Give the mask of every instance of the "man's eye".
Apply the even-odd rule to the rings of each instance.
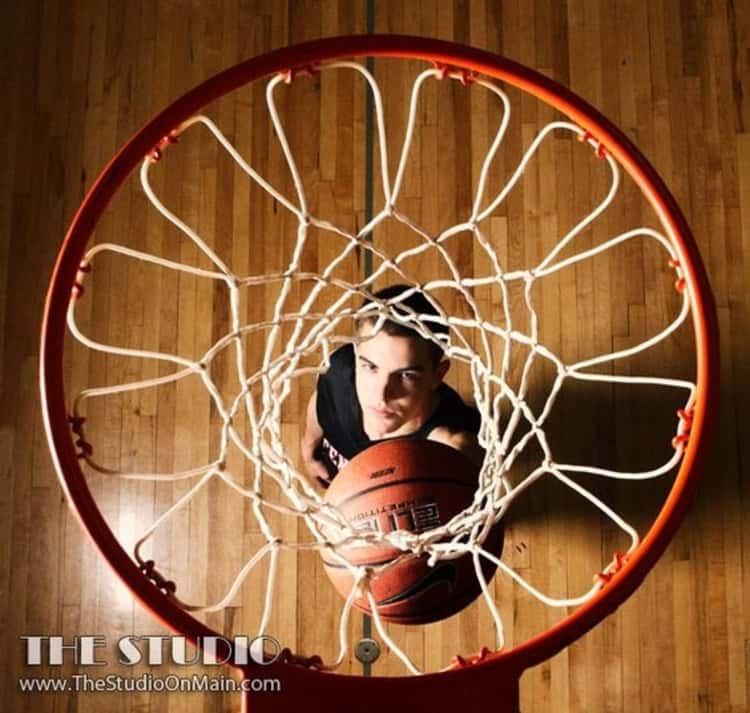
[[[361,366],[365,371],[370,372],[375,372],[378,368],[373,364],[365,362],[361,362]]]
[[[416,372],[402,372],[402,379],[409,381],[414,381],[418,379],[420,375]]]

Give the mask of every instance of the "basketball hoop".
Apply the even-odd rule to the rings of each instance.
[[[357,531],[317,494],[291,460],[280,429],[280,415],[294,379],[323,372],[335,346],[348,340],[341,336],[343,328],[368,310],[378,321],[395,320],[438,343],[454,361],[465,364],[482,422],[478,439],[487,453],[475,499],[442,530],[390,536],[388,543],[407,553],[428,553],[434,562],[470,551],[501,643],[502,618],[480,574],[482,557],[546,605],[575,609],[550,629],[510,648],[493,646],[458,656],[437,672],[393,678],[332,675],[348,650],[344,640],[355,590],[343,608],[340,627],[342,642],[338,663],[313,659],[314,652],[286,653],[262,671],[283,681],[283,696],[243,695],[245,710],[297,711],[311,697],[325,701],[331,711],[418,710],[436,706],[477,712],[491,702],[504,712],[518,710],[518,680],[523,671],[550,658],[608,616],[634,591],[664,551],[688,508],[705,455],[718,397],[718,338],[712,295],[699,254],[683,215],[661,179],[634,145],[596,110],[546,77],[513,62],[479,50],[426,38],[374,36],[330,38],[268,53],[223,72],[180,98],[143,127],[108,164],[79,208],[60,251],[48,293],[42,330],[41,393],[49,445],[66,496],[95,545],[136,598],[164,624],[194,642],[218,634],[187,612],[225,609],[257,562],[268,557],[271,581],[280,549],[305,547],[339,556],[329,537],[333,530],[339,542],[366,544],[378,541]],[[536,282],[638,238],[653,244],[673,272],[681,306],[671,323],[638,344],[569,363],[541,342],[533,296]],[[328,71],[354,71],[374,98],[383,207],[353,233],[309,209],[304,177],[290,147],[275,95],[279,87]],[[171,145],[191,131],[207,131],[243,174],[295,220],[295,249],[283,270],[259,276],[235,272],[188,222],[170,210],[150,184],[151,169],[181,147]],[[199,358],[111,345],[91,338],[80,329],[75,314],[98,258],[105,253],[213,282],[228,289],[232,327]],[[482,546],[493,525],[501,521],[511,504],[542,477],[552,477],[595,507],[630,539],[628,549],[601,567],[590,590],[561,600],[545,595]],[[480,86],[493,98],[502,117],[482,165],[469,216],[433,235],[400,207],[420,97],[430,81]],[[190,376],[201,380],[222,422],[218,454],[209,464],[173,473],[126,473],[109,468],[95,459],[82,406],[89,399],[173,383]],[[543,428],[566,381],[651,385],[686,392],[673,432],[674,454],[659,467],[633,472],[556,461]],[[535,264],[521,270],[506,270],[483,226],[503,203],[542,144],[556,132],[578,139],[605,168],[611,184],[603,200]],[[267,544],[251,557],[221,601],[205,606],[182,601],[180,588],[140,551],[155,531],[214,478],[226,484],[249,501]],[[139,167],[144,192],[155,207],[212,264],[209,269],[107,242],[88,246],[95,228],[120,186]],[[287,195],[251,165],[212,119],[197,113],[207,105],[244,86],[265,81],[268,110],[294,189]],[[92,470],[123,477],[188,482],[190,487],[139,537],[133,554],[127,553],[109,527],[91,493],[82,463]],[[146,380],[68,394],[62,373],[66,329],[88,349],[169,364],[175,371]],[[661,511],[643,538],[628,522],[574,479],[573,473],[635,482],[652,478],[679,469]],[[514,172],[499,191],[490,190],[487,176],[508,128],[510,102],[500,83],[534,96],[567,118],[548,122],[529,143]],[[374,75],[353,59],[366,56],[424,61],[413,82],[396,170],[391,169],[382,98]],[[653,347],[688,322],[693,326],[697,362],[695,380],[617,375],[596,369]],[[654,212],[661,230],[634,227],[592,247],[570,253],[578,237],[608,208],[617,192],[621,168],[633,180]],[[360,302],[371,297],[376,279],[397,278],[433,301],[449,337],[435,337],[426,318],[404,309],[399,300]],[[496,289],[507,305],[509,288],[521,285],[529,329],[516,329],[507,307],[501,324],[488,322],[474,291]],[[313,229],[337,236],[344,248],[320,273],[308,271],[298,259]],[[244,288],[263,284],[278,288],[271,315],[250,325],[239,320],[239,295]],[[460,274],[446,244],[458,234],[470,236],[489,267],[481,274]],[[229,402],[219,393],[210,370],[214,359],[230,348],[236,349],[239,392]],[[396,252],[369,240],[373,230],[390,219],[415,235],[416,243]],[[311,543],[287,542],[270,526],[267,510],[304,521],[313,537]],[[345,281],[335,269],[358,251],[367,251],[377,262],[371,274],[358,281]],[[541,409],[528,404],[530,374],[539,361],[555,374]],[[442,261],[451,279],[419,280],[409,271],[410,259],[423,255]],[[230,445],[241,451],[256,474],[252,486],[229,473],[226,454]],[[516,484],[507,475],[531,444],[542,452],[537,465]],[[243,341],[258,333],[266,342],[254,371],[248,368]],[[440,289],[449,289],[466,308],[461,315],[449,314],[433,296]],[[375,608],[377,632],[412,673],[420,673],[381,625]],[[289,291],[304,282],[310,288],[300,306],[286,310]],[[521,350],[518,383],[511,385],[511,353]],[[231,644],[219,638],[218,658],[232,660]],[[272,501],[263,490],[265,478],[284,496]],[[257,674],[258,664],[235,664],[248,679]],[[233,425],[241,412],[248,421],[248,438]],[[356,583],[365,581],[360,568],[344,561]],[[328,290],[332,296],[322,307],[318,301]],[[264,633],[269,614],[264,610],[260,634]],[[273,584],[265,601],[271,610]]]

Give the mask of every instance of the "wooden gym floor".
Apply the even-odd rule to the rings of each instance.
[[[748,510],[750,391],[750,5],[745,1],[658,0],[371,1],[373,31],[438,37],[497,52],[547,74],[586,99],[622,128],[658,170],[685,211],[706,263],[716,298],[721,332],[721,408],[719,428],[694,506],[672,545],[635,595],[618,612],[577,643],[523,677],[520,693],[523,713],[694,713],[741,713],[750,709],[750,522]],[[0,3],[1,88],[4,110],[0,172],[0,274],[2,389],[0,524],[1,709],[11,711],[238,711],[237,696],[205,693],[20,693],[18,680],[23,676],[71,677],[77,665],[25,667],[20,636],[100,634],[110,643],[121,636],[163,633],[101,562],[69,511],[51,464],[40,418],[37,364],[42,303],[55,255],[83,194],[118,147],[146,120],[194,85],[243,59],[302,40],[368,31],[367,1],[131,2],[35,0]],[[633,344],[668,322],[676,304],[668,273],[647,248],[622,249],[552,280],[541,296],[539,316],[544,339],[572,360]],[[102,260],[81,317],[87,331],[102,340],[196,355],[225,330],[225,298],[204,285]],[[287,255],[280,226],[271,222],[276,207],[240,185],[238,175],[205,136],[185,145],[154,182],[163,195],[247,273],[269,271]],[[361,84],[343,76],[300,87],[283,105],[292,143],[312,177],[313,206],[351,228],[365,219],[364,92]],[[125,469],[182,469],[206,460],[216,419],[194,383],[90,408],[101,461]],[[599,517],[559,488],[543,487],[513,513],[507,527],[506,560],[536,583],[560,594],[581,590],[622,542]],[[494,114],[488,102],[471,104],[480,124],[465,119],[470,103],[459,88],[431,93],[418,127],[419,167],[407,173],[404,202],[425,224],[457,221],[467,205]],[[558,135],[493,220],[493,239],[510,266],[538,259],[607,186],[577,144]],[[674,405],[664,395],[578,390],[566,395],[555,421],[557,453],[621,467],[646,467],[665,452],[652,424]],[[216,488],[189,508],[154,546],[194,600],[217,599],[261,536],[244,507]],[[315,560],[301,556],[284,566],[270,631],[299,650],[333,656],[339,602]],[[95,239],[117,240],[188,262],[202,259],[161,222],[132,185],[114,203]],[[394,634],[427,669],[495,640],[488,614],[476,604],[461,616],[423,631],[394,629]],[[94,478],[91,483],[113,528],[130,540],[185,489],[180,485],[123,484]],[[215,106],[212,116],[267,174],[289,186],[257,92]],[[77,388],[156,374],[151,365],[72,350],[66,375]],[[513,643],[544,629],[559,617],[504,581],[494,583]],[[551,114],[511,92],[517,107],[503,160],[490,173],[496,183]],[[663,349],[622,366],[632,373],[691,374],[690,333],[683,330]],[[621,485],[601,489],[634,523],[645,521],[666,489],[663,481],[644,487]],[[209,624],[229,634],[252,630],[262,598],[258,576],[227,612],[208,616]],[[610,215],[584,238],[591,245],[633,225],[654,223],[628,187]],[[375,64],[396,146],[407,90],[395,62]],[[296,387],[283,413],[284,438],[295,456],[309,380]],[[386,225],[373,237],[383,245],[405,245],[402,232]],[[333,247],[324,242],[305,259],[318,269],[332,259]],[[402,673],[387,652],[373,667],[374,674]],[[161,676],[185,671],[166,664],[135,669]],[[91,674],[130,673],[108,652],[107,667]],[[456,252],[464,272],[478,265],[478,255]],[[332,101],[333,114],[315,112],[319,94]],[[415,275],[434,276],[434,263],[415,265]],[[452,382],[466,394],[466,375],[456,368]],[[265,293],[242,309],[263,311]],[[357,673],[361,666],[350,658],[342,669]]]

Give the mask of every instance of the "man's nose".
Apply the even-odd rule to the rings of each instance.
[[[395,382],[394,379],[389,376],[385,376],[378,384],[378,394],[382,402],[386,403],[396,396]]]
[[[377,395],[379,399],[383,403],[387,401],[389,388],[389,380],[387,376],[380,378],[377,383],[376,387]]]

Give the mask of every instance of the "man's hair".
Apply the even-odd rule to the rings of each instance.
[[[417,315],[424,315],[440,317],[440,313],[425,295],[419,291],[415,291],[407,297],[388,306],[391,311],[401,315],[410,316],[410,309]],[[413,337],[426,342],[430,350],[431,357],[436,365],[443,357],[444,351],[441,346],[430,339],[426,339],[415,330],[401,323],[387,318],[380,329],[391,336]],[[408,285],[395,284],[373,293],[373,298],[382,301],[391,300],[411,289]],[[430,320],[420,320],[420,324],[428,331],[437,336],[448,334],[448,326],[441,322]],[[354,321],[358,330],[365,324],[375,325],[380,315],[376,310],[361,315]],[[366,299],[363,303],[362,308],[374,303],[374,299]]]

